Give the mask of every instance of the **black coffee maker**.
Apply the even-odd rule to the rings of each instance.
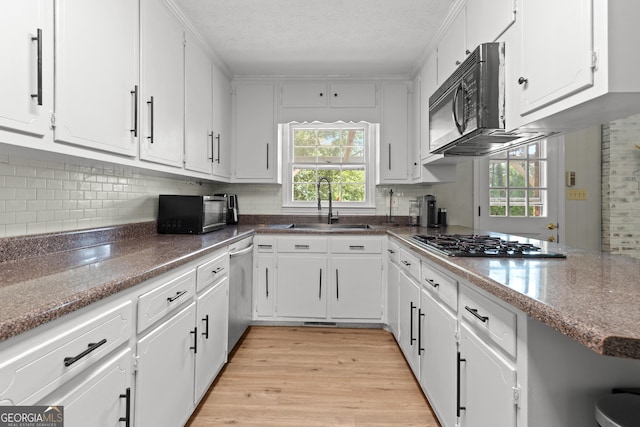
[[[225,198],[227,203],[227,213],[226,224],[237,224],[239,220],[238,199],[236,194],[230,193],[226,193],[222,194],[215,194],[215,196],[220,196]]]
[[[439,228],[436,201],[435,196],[431,195],[425,195],[422,199],[420,205],[420,224],[422,227]]]

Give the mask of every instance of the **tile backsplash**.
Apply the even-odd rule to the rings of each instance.
[[[5,154],[0,151],[0,237],[5,237],[93,228],[135,222],[155,220],[157,216],[157,195],[161,193],[180,194],[204,194],[212,192],[212,184],[199,184],[193,179],[170,178],[151,175],[123,166],[106,164],[79,165],[71,163],[57,163]]]

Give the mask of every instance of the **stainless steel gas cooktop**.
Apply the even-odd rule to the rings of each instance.
[[[488,257],[511,258],[566,258],[565,254],[549,252],[529,243],[523,243],[516,241],[507,241],[498,237],[487,235],[463,235],[455,234],[453,235],[435,235],[431,236],[423,235],[415,235],[410,238],[419,246],[450,256],[461,257]]]

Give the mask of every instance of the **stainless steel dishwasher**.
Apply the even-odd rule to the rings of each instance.
[[[229,292],[228,352],[231,352],[249,325],[251,320],[252,284],[253,260],[253,237],[251,237],[237,242],[230,245],[229,250],[230,259]]]

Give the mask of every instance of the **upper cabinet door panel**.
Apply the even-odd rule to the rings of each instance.
[[[465,52],[466,48],[465,43],[465,13],[463,8],[457,15],[438,44],[437,51],[437,67],[438,85],[441,85],[450,76],[466,57]]]
[[[593,85],[592,53],[593,47],[592,0],[568,0],[560,2],[552,0],[523,0],[521,8],[522,26],[522,64],[521,87],[522,93],[520,114],[524,115],[567,96]]]
[[[208,56],[195,39],[188,34],[185,49],[185,169],[187,169],[209,174],[212,170],[212,163],[215,156],[212,129],[212,65]]]
[[[42,0],[24,0],[15,2],[6,1],[0,2],[0,50],[2,54],[0,65],[0,129],[5,128],[42,137],[49,129],[49,113],[52,108],[53,96],[49,78],[53,73],[53,60],[52,56],[53,40],[52,26],[53,20],[51,2]],[[42,79],[41,106],[38,101],[38,30],[41,30],[40,44],[42,51],[40,74]]]
[[[515,0],[467,0],[466,7],[467,24],[466,27],[466,48],[471,51],[480,44],[494,41],[515,21],[516,17],[514,6]]]
[[[213,90],[213,128],[214,138],[213,175],[221,178],[226,181],[230,179],[231,147],[231,114],[232,110],[231,93],[231,83],[227,77],[215,64],[212,68]]]
[[[182,166],[184,131],[184,33],[183,28],[164,0],[141,0],[141,63],[140,158],[144,160],[178,167]]]
[[[138,83],[138,3],[127,0],[102,1],[98,0],[61,0],[56,3],[56,66],[55,81],[56,87],[55,110],[56,118],[55,141],[70,143],[134,157],[137,153],[136,90]]]
[[[327,85],[322,83],[313,84],[312,82],[308,84],[285,84],[282,88],[282,107],[287,108],[322,108],[327,106]]]
[[[336,108],[372,108],[376,106],[376,87],[375,83],[356,83],[334,84],[336,83],[330,85],[330,90],[329,94],[330,100],[330,106]]]

